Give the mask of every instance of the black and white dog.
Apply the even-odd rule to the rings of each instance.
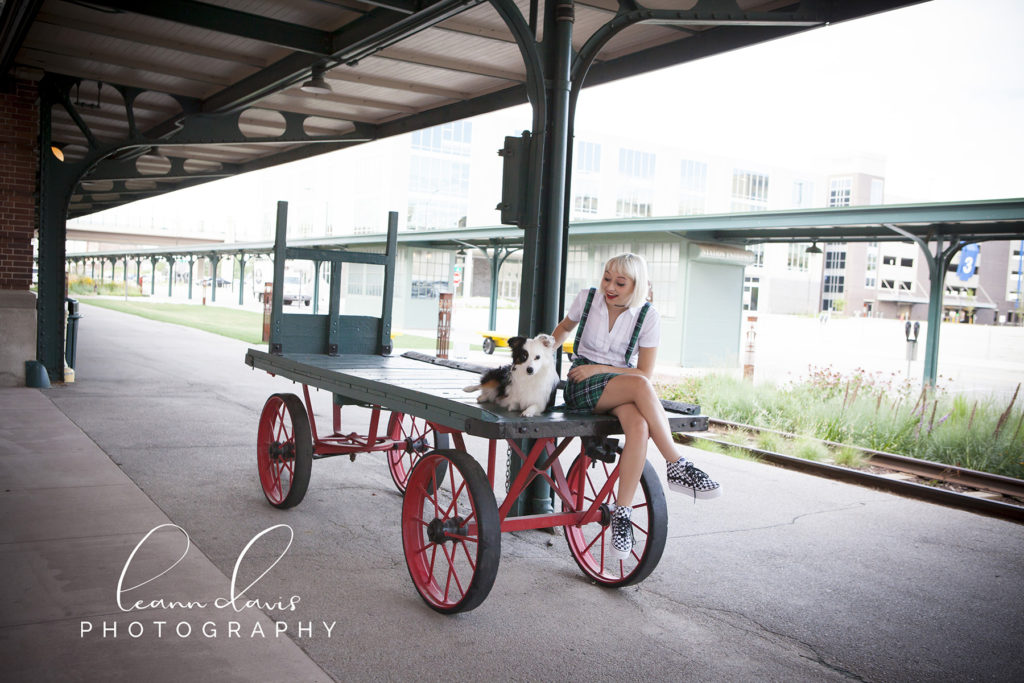
[[[555,392],[559,379],[556,372],[554,354],[557,348],[554,336],[541,334],[533,338],[517,337],[510,338],[508,344],[512,352],[512,364],[489,370],[481,375],[479,383],[464,388],[465,392],[480,391],[477,402],[494,402],[508,410],[521,411],[521,416],[530,417],[542,413],[554,403]]]

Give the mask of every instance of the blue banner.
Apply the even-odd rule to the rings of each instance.
[[[961,249],[957,274],[958,278],[962,281],[968,281],[973,275],[977,266],[978,257],[980,253],[980,245],[976,243],[966,245]]]

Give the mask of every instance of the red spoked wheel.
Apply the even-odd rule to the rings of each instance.
[[[629,557],[621,560],[612,557],[610,518],[607,508],[603,509],[601,521],[579,526],[569,524],[563,528],[572,556],[583,572],[602,585],[613,587],[621,587],[640,582],[650,574],[661,559],[667,538],[667,508],[664,493],[653,466],[648,461],[644,467],[638,491],[634,499],[632,518],[635,545]],[[580,455],[571,466],[568,476],[569,487],[574,498],[581,484],[584,492],[584,509],[588,509],[597,498],[608,479],[615,470],[615,465]],[[606,497],[598,502],[604,504],[614,502],[614,486]],[[563,511],[568,507],[563,502]]]
[[[449,447],[448,434],[438,432],[424,419],[401,413],[393,412],[389,418],[387,438],[396,442],[396,447],[387,451],[388,466],[393,480],[400,493],[405,493],[409,477],[417,463],[426,453],[438,449],[445,449]]]
[[[455,450],[440,450],[423,456],[411,474],[403,502],[402,523],[403,546],[411,578],[422,599],[436,611],[447,614],[471,610],[483,602],[494,583],[500,559],[500,523],[493,491],[481,466],[468,454]],[[438,471],[446,473],[443,485]]]
[[[268,502],[275,507],[283,509],[293,507],[301,502],[307,490],[311,472],[312,458],[312,438],[309,420],[301,400],[293,394],[273,394],[266,402],[260,418],[257,443],[257,461],[261,485]]]

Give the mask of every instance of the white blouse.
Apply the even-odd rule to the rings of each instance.
[[[589,311],[588,318],[576,352],[594,363],[622,367],[626,367],[625,356],[642,305],[629,308],[618,316],[609,334],[609,319],[607,305],[599,289],[595,294]],[[635,367],[640,348],[658,347],[660,340],[660,316],[655,308],[651,306],[644,319],[639,338],[629,363]],[[582,316],[589,290],[587,287],[578,293],[567,313],[567,317],[578,323]],[[579,329],[575,329],[571,335],[577,334]]]

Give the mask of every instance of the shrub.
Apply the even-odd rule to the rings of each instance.
[[[1024,396],[1014,395],[1009,401],[990,398],[971,400],[941,388],[921,390],[893,373],[871,373],[859,368],[846,376],[830,368],[810,367],[806,377],[777,385],[762,383],[753,385],[735,377],[713,374],[689,377],[679,384],[659,387],[663,398],[701,404],[703,414],[749,425],[996,473],[1024,479]],[[782,443],[762,434],[757,443],[764,450],[776,450]],[[805,441],[791,449],[805,452],[816,458],[825,456]]]

